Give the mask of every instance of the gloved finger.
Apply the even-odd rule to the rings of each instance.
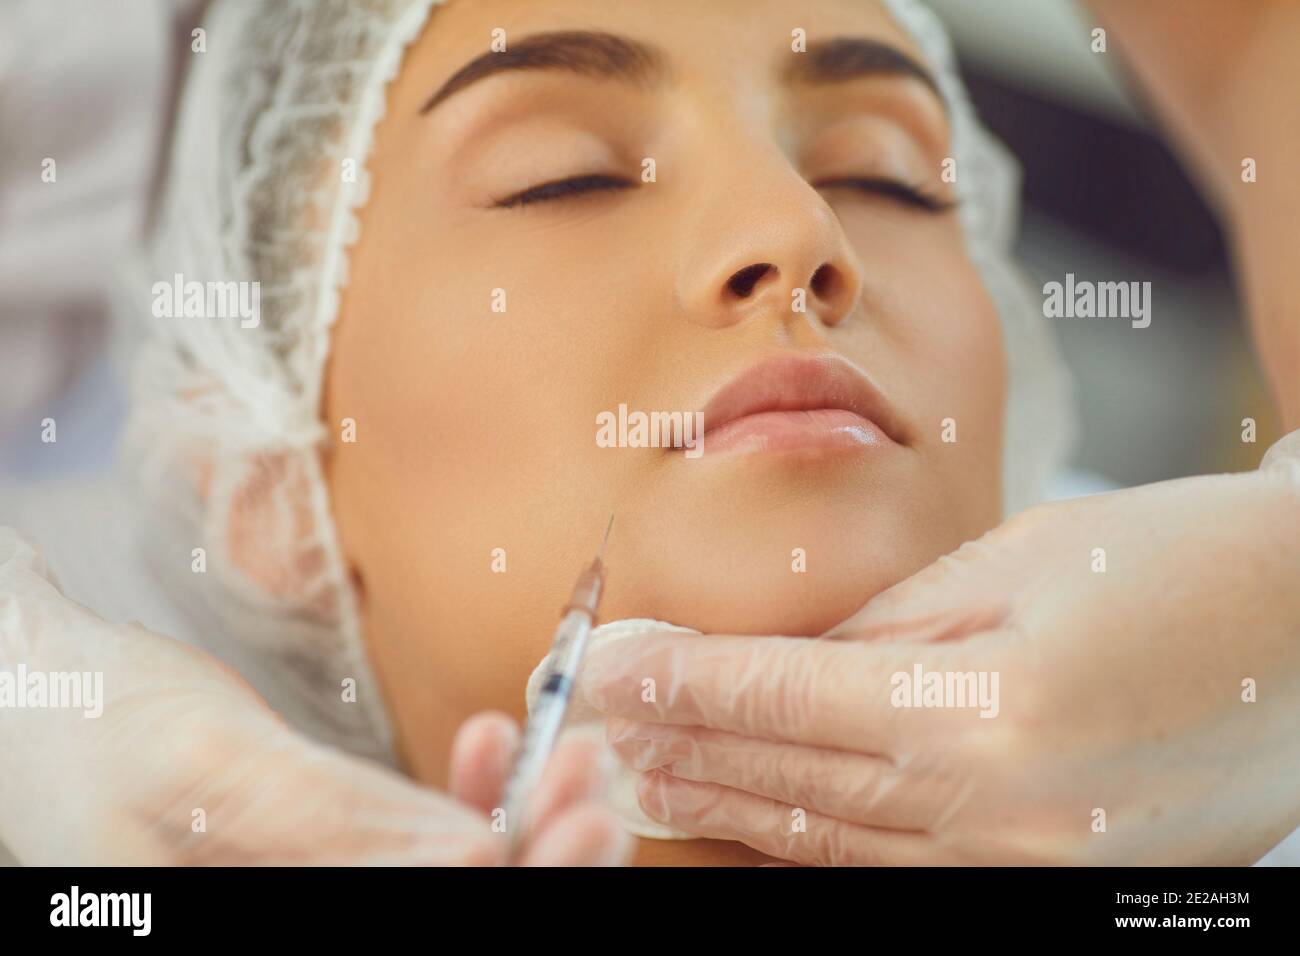
[[[1011,590],[1018,586],[1017,579],[1002,577],[994,570],[998,567],[996,538],[987,535],[977,541],[969,542],[915,574],[873,597],[863,608],[824,634],[823,639],[873,641],[917,641],[932,642],[953,639],[999,626],[1005,622],[1012,608]]]
[[[41,574],[45,573],[44,563],[35,548],[15,527],[0,524],[0,570],[12,563],[15,567],[20,566],[32,569]]]
[[[630,861],[633,845],[632,839],[611,811],[594,803],[585,803],[572,806],[557,815],[535,834],[523,856],[522,866],[621,866]]]
[[[635,720],[706,727],[752,737],[876,754],[889,753],[900,734],[898,709],[890,705],[890,676],[919,662],[928,669],[936,651],[930,647],[775,637],[703,636],[655,633],[591,649],[578,687],[588,703],[607,717],[618,716]]]
[[[30,619],[36,617],[38,622],[48,615],[48,607],[67,615],[90,617],[89,612],[62,597],[49,579],[48,569],[40,552],[12,527],[0,527],[0,663],[12,668],[19,661],[31,665],[46,643],[59,638],[63,629],[52,630],[32,626]],[[76,651],[76,641],[69,639],[67,651]],[[74,631],[73,638],[81,636]],[[84,656],[84,650],[75,660]]]
[[[678,780],[660,771],[651,771],[642,775],[637,788],[641,808],[655,821],[708,838],[735,840],[772,857],[807,865],[907,866],[949,863],[947,852],[927,834],[908,831],[879,829],[844,822],[760,796],[712,784]]]
[[[901,767],[882,757],[768,741],[705,729],[614,720],[610,722],[608,739],[614,751],[631,769],[642,772],[658,770],[678,780],[715,784],[742,791],[842,821],[886,829],[924,831],[941,818],[953,789],[919,768]]]
[[[529,811],[530,819],[525,824],[536,831],[545,827],[549,821],[575,806],[603,799],[608,783],[610,769],[605,763],[607,757],[599,741],[583,736],[562,737],[540,780]]]
[[[207,698],[256,701],[258,708],[269,712],[261,698],[246,681],[231,668],[194,647],[136,625],[116,626],[59,593],[49,580],[39,553],[11,528],[0,528],[0,667],[12,667],[21,661],[31,670],[102,672],[106,698],[102,706],[135,706],[152,698],[172,701],[191,689],[201,690]],[[160,694],[150,694],[150,690],[166,690]],[[133,705],[122,701],[133,696]]]
[[[454,797],[489,814],[498,804],[519,740],[519,731],[513,719],[501,712],[484,712],[471,717],[458,729],[451,751],[448,790]]]
[[[921,591],[913,585],[896,600],[878,604],[873,601],[854,615],[821,636],[823,640],[856,641],[927,642],[931,643],[958,639],[1003,626],[1007,622],[1011,604],[991,590],[980,591],[967,605],[938,607],[928,601],[933,595],[943,593],[943,584],[936,584],[934,591]]]
[[[181,837],[182,862],[199,864],[360,865],[492,865],[500,861],[502,842],[483,813],[418,783],[392,769],[313,741],[290,729],[224,726],[234,737],[219,747],[229,754],[205,769],[187,788],[179,808],[158,821],[160,835],[169,842],[178,841],[174,831],[188,828],[189,806],[204,807],[206,829],[200,837]]]

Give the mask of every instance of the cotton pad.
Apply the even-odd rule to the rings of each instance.
[[[667,827],[650,819],[641,810],[636,792],[637,773],[620,762],[606,740],[604,717],[574,694],[562,736],[581,735],[597,741],[605,750],[613,768],[607,802],[623,823],[627,831],[637,836],[665,840],[694,839],[694,835]],[[699,634],[693,630],[649,619],[628,619],[609,622],[594,629],[590,635],[588,652],[604,644],[627,639],[646,633],[667,631],[690,634]],[[544,674],[550,662],[549,653],[532,672],[526,686],[526,702],[530,716],[541,690]]]

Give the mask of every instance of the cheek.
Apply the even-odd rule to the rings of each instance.
[[[961,504],[960,513],[954,516],[963,541],[980,535],[1001,518],[1003,447],[1005,423],[1006,365],[1001,323],[995,308],[974,267],[967,263],[954,265],[951,281],[936,291],[938,314],[946,318],[927,340],[927,363],[932,369],[935,425],[938,437],[936,461]]]
[[[917,224],[914,213],[905,221],[860,212],[845,221],[864,269],[866,325],[877,327],[864,334],[878,334],[908,379],[894,383],[911,407],[925,418],[924,428],[937,430],[940,417],[965,420],[983,441],[1000,436],[1005,363],[1000,321],[976,268],[966,253],[959,224],[954,217]]]
[[[914,406],[965,422],[980,441],[992,441],[1000,435],[1005,373],[1005,354],[1000,320],[978,271],[966,253],[955,221],[936,225],[936,230],[918,229],[887,236],[885,242],[875,241],[869,254],[874,255],[879,279],[873,288],[882,322],[882,335],[894,341],[912,380],[902,384]]]
[[[417,692],[468,711],[486,706],[517,710],[524,680],[546,649],[558,605],[612,509],[609,499],[620,484],[595,442],[596,415],[634,379],[619,357],[638,352],[626,338],[636,326],[611,320],[620,314],[608,288],[626,291],[626,284],[582,285],[572,263],[591,259],[570,248],[540,247],[534,235],[515,248],[496,239],[489,255],[472,231],[414,242],[359,247],[334,343],[327,414],[357,419],[359,442],[336,461],[333,491],[345,548],[362,569],[367,585],[367,640],[375,651],[399,710]],[[372,222],[362,234],[380,241],[392,233]]]
[[[928,477],[933,476],[954,535],[953,546],[987,531],[1001,516],[1002,453],[1005,411],[1006,367],[1001,321],[976,268],[957,243],[930,243],[924,252],[915,248],[892,258],[895,269],[883,310],[890,318],[887,334],[899,348],[905,375],[896,386],[915,417]],[[925,263],[924,275],[916,269],[917,263]]]
[[[1002,326],[994,306],[975,268],[965,261],[952,264],[948,281],[936,284],[925,312],[931,319],[925,324],[924,345],[927,363],[933,368],[934,393],[946,397],[952,404],[951,417],[966,420],[980,440],[994,441],[1001,433],[1006,371]]]

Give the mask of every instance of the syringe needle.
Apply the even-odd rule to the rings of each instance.
[[[614,513],[611,513],[605,534],[595,560],[602,560],[604,551],[610,535],[614,518]]]

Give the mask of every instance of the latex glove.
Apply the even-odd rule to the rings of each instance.
[[[88,719],[80,709],[0,709],[0,841],[26,864],[490,864],[502,861],[505,834],[493,832],[489,812],[496,806],[518,732],[505,714],[481,714],[461,727],[451,761],[451,796],[424,788],[390,770],[314,742],[287,726],[237,674],[196,649],[133,625],[112,626],[61,595],[49,581],[36,551],[10,528],[0,528],[0,671],[103,672],[102,716]],[[597,749],[577,743],[557,752],[539,791],[537,821],[521,862],[538,865],[596,865],[622,862],[630,852],[629,840],[611,813],[596,802],[604,785]],[[195,832],[198,809],[206,832]]]
[[[826,639],[659,635],[624,642],[587,659],[581,687],[588,701],[608,716],[608,736],[620,758],[642,774],[637,793],[650,818],[703,836],[736,840],[776,857],[808,864],[1243,864],[1256,860],[1300,824],[1300,468],[1242,475],[1194,478],[1033,508],[881,595]],[[984,672],[1000,676],[997,716],[983,719],[977,710],[896,707],[890,697],[918,665],[927,673]],[[1246,680],[1255,681],[1256,702],[1244,702]]]

